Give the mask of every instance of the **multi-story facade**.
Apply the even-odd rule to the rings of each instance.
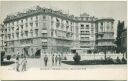
[[[114,51],[115,44],[114,43],[114,28],[113,23],[114,25],[114,19],[110,18],[104,18],[96,20],[96,47],[98,51],[104,51],[102,52],[110,51],[110,52]]]
[[[80,15],[81,16],[77,18],[79,18],[78,23],[79,21],[79,28],[80,32],[79,30],[80,34],[80,50],[85,53],[86,52],[89,50],[94,50],[95,44],[95,22],[97,18],[89,16],[88,14],[84,13]]]
[[[7,31],[5,31],[7,34],[7,54],[11,53],[12,54],[22,53],[25,52],[28,56],[32,55],[38,51],[38,50],[42,50],[42,52],[46,53],[46,52],[50,53],[55,52],[55,53],[62,52],[60,53],[66,52],[70,52],[72,47],[79,44],[76,43],[79,43],[79,32],[78,23],[77,23],[72,15],[70,16],[59,11],[54,11],[50,9],[47,9],[38,7],[34,10],[29,10],[25,13],[20,13],[16,15],[18,16],[11,16],[6,18],[4,22]]]
[[[5,35],[4,31],[5,33],[4,29],[4,25],[2,24],[0,24],[0,52],[3,51],[5,51],[5,36],[3,35]]]
[[[82,50],[80,49],[87,51],[85,50],[90,50],[94,49],[95,45],[96,38],[95,33],[96,29],[97,29],[96,25],[101,21],[96,19],[98,18],[88,16],[85,14],[83,14],[79,17],[74,17],[74,15],[71,15],[65,14],[60,11],[55,11],[51,9],[43,8],[37,6],[36,9],[26,11],[25,13],[18,13],[17,15],[7,16],[8,17],[4,20],[5,30],[5,38],[7,38],[6,43],[7,41],[7,54],[11,54],[24,53],[28,56],[30,56],[34,54],[38,51],[40,50],[44,53],[68,53],[72,51],[70,50],[75,50],[77,49]],[[111,19],[109,19],[106,21],[110,21],[111,23]],[[99,30],[96,32],[99,33]]]

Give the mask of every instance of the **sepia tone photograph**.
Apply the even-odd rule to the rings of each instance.
[[[0,22],[0,43],[1,65],[0,69],[2,72],[0,73],[10,72],[19,73],[36,71],[37,72],[42,72],[46,70],[81,70],[85,71],[92,70],[101,70],[108,69],[120,70],[124,74],[126,74],[127,68],[127,10],[127,1],[0,1],[0,15],[1,13]],[[121,76],[127,76],[123,75]]]

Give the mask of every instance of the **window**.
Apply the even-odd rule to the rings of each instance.
[[[81,25],[81,29],[84,29],[84,25],[82,23]]]
[[[93,27],[93,24],[91,24],[91,27]]]
[[[81,35],[89,35],[90,34],[89,31],[81,31]]]
[[[51,21],[51,25],[53,25],[54,21],[52,19]]]
[[[85,37],[85,40],[89,40],[89,37]]]
[[[28,36],[28,31],[25,31],[25,34],[27,38]]]
[[[67,24],[70,22],[66,21],[66,25]]]
[[[109,29],[109,22],[107,22],[107,29]]]
[[[60,22],[58,18],[56,18],[56,27],[59,27],[60,26]]]
[[[31,17],[31,20],[33,20],[33,17]]]
[[[89,25],[86,25],[86,29],[89,29]]]
[[[21,23],[23,23],[23,20],[21,20]]]
[[[61,27],[62,28],[64,28],[64,24],[62,22]]]
[[[28,27],[28,23],[25,23],[25,26]]]
[[[19,38],[19,33],[15,34],[17,35],[17,38]]]
[[[36,23],[36,27],[38,27],[38,23]]]
[[[36,16],[36,20],[38,20],[38,16]]]
[[[51,35],[52,37],[54,33],[52,32],[54,31],[51,31]]]
[[[101,22],[101,25],[103,25],[103,22]]]
[[[33,36],[33,31],[31,29],[31,36]]]
[[[19,25],[21,26],[21,29],[23,29],[23,25]]]
[[[73,26],[71,26],[71,32],[73,30]]]
[[[46,24],[47,23],[43,23],[43,25],[42,29],[45,30],[47,29]]]
[[[33,27],[33,23],[30,23],[30,26]]]
[[[14,25],[14,22],[12,22],[12,25]]]
[[[42,37],[47,37],[47,33],[42,33]]]
[[[33,40],[31,40],[31,44],[33,44]]]
[[[12,38],[14,38],[14,33],[12,33]]]
[[[43,20],[47,19],[46,18],[46,16],[43,16]]]
[[[11,39],[11,37],[12,36],[8,35],[8,39]]]
[[[67,30],[68,30],[69,26],[67,24],[66,29]]]
[[[14,31],[14,27],[12,27],[12,31]]]
[[[103,26],[100,26],[101,31],[103,31]]]
[[[36,29],[35,32],[36,36],[38,36],[38,29]]]
[[[28,18],[26,18],[26,23],[28,20]]]
[[[11,51],[14,52],[14,48],[11,48]]]
[[[42,42],[42,47],[43,49],[47,49],[47,42]]]

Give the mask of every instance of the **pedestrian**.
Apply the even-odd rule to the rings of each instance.
[[[56,54],[55,61],[56,66],[57,64],[58,58]]]
[[[20,72],[19,71],[20,64],[19,61],[16,61],[16,71]]]
[[[16,71],[20,72],[19,71],[20,64],[19,59],[19,52],[16,57]]]
[[[62,59],[60,55],[59,55],[58,59],[59,61],[59,65],[61,65],[61,61]]]
[[[19,52],[17,56],[16,55],[16,60],[19,61]]]
[[[54,53],[52,56],[52,66],[54,66],[54,62],[55,58],[54,57]]]
[[[25,57],[22,64],[22,71],[26,71],[26,69],[27,61]]]
[[[45,55],[44,60],[45,66],[47,66],[48,59],[47,55]]]

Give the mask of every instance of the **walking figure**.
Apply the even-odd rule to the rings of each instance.
[[[16,71],[20,72],[19,71],[20,64],[19,61],[19,52],[18,55],[16,57]]]
[[[52,64],[54,67],[54,54],[52,57]]]
[[[47,66],[48,58],[46,54],[44,58],[45,66]]]
[[[27,63],[26,57],[23,61],[22,67],[22,71],[26,71],[26,67]]]
[[[56,54],[55,61],[56,66],[57,64],[58,58]]]
[[[58,59],[59,61],[59,65],[61,65],[61,61],[62,59],[60,55],[59,55]]]
[[[16,71],[20,72],[19,71],[20,64],[19,61],[16,61]]]

